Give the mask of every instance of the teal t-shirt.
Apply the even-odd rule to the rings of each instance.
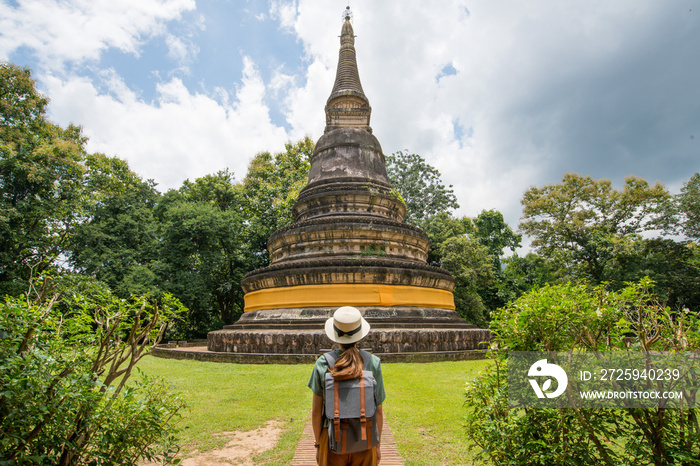
[[[309,381],[308,386],[316,395],[324,397],[324,385],[325,375],[328,370],[328,365],[324,356],[320,356],[317,360],[314,367]],[[383,381],[380,358],[372,353],[368,366],[363,369],[372,372],[376,382],[376,392],[375,394],[377,406],[381,405],[386,397]],[[335,349],[339,357],[343,350]]]

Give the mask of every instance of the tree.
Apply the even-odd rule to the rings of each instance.
[[[116,295],[123,298],[150,293],[157,297],[161,293],[160,280],[152,266],[158,262],[161,248],[158,226],[153,211],[159,200],[160,196],[153,183],[133,180],[125,190],[103,200],[90,209],[88,220],[77,226],[70,243],[69,263],[76,269],[93,276],[110,287]]]
[[[23,145],[17,148],[7,144],[0,146],[0,281],[5,292],[16,281],[24,281],[19,287],[24,289],[30,268],[39,273],[49,269],[62,252],[69,239],[69,233],[83,218],[85,207],[86,189],[82,182],[86,170],[81,144],[75,140],[77,133],[74,127],[65,132],[56,127],[47,128],[56,136],[50,141],[46,141],[34,146]]]
[[[314,149],[313,142],[307,137],[295,143],[286,143],[285,151],[272,155],[267,152],[257,154],[250,163],[246,176],[242,182],[236,183],[232,173],[226,170],[191,181],[187,180],[179,190],[166,193],[156,211],[162,238],[161,260],[157,266],[159,276],[163,277],[164,289],[174,294],[190,309],[180,327],[181,335],[189,338],[203,336],[209,331],[234,322],[242,314],[244,305],[243,293],[240,284],[246,273],[269,264],[267,241],[273,231],[293,223],[292,208],[307,179],[310,158]]]
[[[448,212],[459,207],[451,185],[446,187],[442,182],[440,172],[424,160],[420,155],[410,153],[406,150],[397,152],[386,157],[386,167],[389,178],[393,186],[401,195],[407,207],[407,213],[405,217],[405,223],[421,226],[429,218],[441,212]]]
[[[77,181],[83,174],[81,140],[78,128],[72,127],[64,131],[45,120],[45,108],[49,100],[35,90],[30,70],[7,63],[0,63],[0,287],[2,292],[10,292],[25,288],[25,284],[17,282],[28,278],[30,268],[40,271],[47,269],[60,252],[60,247],[67,240],[63,230],[73,224],[80,212],[79,200],[82,196],[82,185]]]
[[[668,228],[671,195],[661,184],[650,186],[645,180],[632,176],[627,178],[622,190],[615,190],[609,180],[594,180],[590,177],[567,173],[560,183],[537,188],[533,187],[526,191],[521,202],[523,206],[523,219],[520,224],[520,231],[533,237],[532,244],[540,254],[558,264],[565,274],[575,277],[584,277],[597,284],[609,278],[607,267],[617,252],[618,243],[645,232]]]
[[[184,181],[182,187],[177,191],[189,202],[198,202],[210,204],[222,211],[233,209],[242,212],[243,206],[243,199],[242,186],[235,182],[235,175],[227,169],[226,169],[213,174],[204,176],[192,182],[188,179]]]
[[[700,240],[700,173],[695,173],[683,186],[680,193],[677,197],[680,212],[683,216],[682,227],[683,232],[688,238]]]
[[[88,154],[85,150],[86,138],[82,136],[80,127],[72,125],[65,129],[49,122],[45,115],[48,99],[36,92],[30,70],[6,63],[0,63],[0,294],[16,294],[24,290],[31,275],[38,275],[57,267],[57,260],[66,254],[75,228],[81,224],[89,214],[89,209],[112,192],[124,192],[127,179],[133,175],[122,161],[99,154]]]
[[[190,219],[198,225],[194,229],[201,232],[191,239],[192,253],[208,263],[198,262],[195,268],[206,285],[206,292],[213,297],[214,308],[218,310],[218,321],[224,324],[232,324],[242,314],[244,305],[243,294],[240,283],[245,274],[255,268],[250,245],[246,241],[246,223],[245,212],[246,204],[243,194],[243,185],[235,182],[233,173],[225,170],[197,179],[193,184],[187,179],[179,191],[187,205],[178,203],[182,213],[188,209],[203,209],[204,214]],[[178,238],[187,237],[187,232],[170,221],[165,223],[163,230],[172,241],[174,230]]]
[[[205,336],[208,331],[221,328],[222,324],[230,324],[242,313],[243,303],[240,281],[248,269],[241,233],[244,229],[244,221],[236,210],[221,210],[213,204],[180,200],[167,206],[160,225],[162,240],[159,263],[155,266],[156,272],[163,281],[163,289],[178,297],[189,310],[180,332],[181,336],[189,338]]]
[[[0,139],[3,145],[9,145],[16,150],[33,143],[32,139],[36,137],[40,138],[47,136],[43,133],[48,129],[45,118],[45,108],[48,103],[48,99],[36,91],[34,81],[31,77],[31,70],[6,62],[0,62]]]
[[[450,238],[464,236],[471,232],[473,232],[475,228],[471,219],[467,217],[456,218],[447,212],[443,211],[429,217],[423,222],[422,227],[429,237],[430,245],[428,256],[428,264],[439,267],[442,266],[442,258],[441,245]]]
[[[490,286],[481,290],[480,295],[487,308],[492,310],[502,306],[509,300],[510,294],[503,291],[505,279],[501,259],[504,254],[504,249],[508,248],[513,252],[520,246],[521,235],[515,234],[512,229],[505,221],[502,214],[494,209],[482,211],[477,217],[473,219],[474,229],[473,235],[482,245],[486,247],[493,261],[492,266],[493,280]]]
[[[502,214],[494,209],[489,210],[483,210],[473,221],[475,228],[474,234],[481,244],[485,246],[494,259],[494,268],[496,273],[501,272],[501,263],[500,259],[503,255],[506,248],[513,252],[521,245],[522,236],[513,232],[512,228],[506,223]]]
[[[548,261],[543,257],[533,253],[529,253],[523,256],[514,255],[503,260],[505,266],[501,274],[497,279],[497,296],[499,301],[504,304],[515,300],[532,289],[557,282],[554,271]]]
[[[611,287],[615,289],[623,288],[625,282],[636,282],[645,277],[651,278],[655,283],[654,289],[660,301],[674,310],[680,310],[686,308],[696,311],[700,311],[700,252],[696,243],[690,242],[679,242],[669,239],[654,238],[650,239],[640,239],[627,243],[616,256],[610,266],[610,275],[616,279],[611,282]]]
[[[515,234],[505,222],[501,213],[495,210],[483,210],[478,217],[472,219],[467,217],[455,218],[445,211],[430,217],[424,221],[422,226],[428,235],[431,243],[428,258],[428,264],[442,267],[449,271],[456,280],[455,298],[461,313],[469,320],[483,324],[488,317],[488,312],[501,306],[509,300],[504,297],[511,297],[511,293],[503,293],[501,289],[504,281],[501,260],[505,247],[513,250],[520,245],[520,235]],[[489,270],[484,269],[485,260],[490,261]]]
[[[308,137],[294,144],[288,143],[285,151],[274,156],[267,153],[258,154],[252,161],[244,182],[237,182],[228,169],[193,180],[185,180],[180,188],[160,195],[151,182],[144,182],[136,176],[128,177],[126,172],[105,167],[99,172],[102,176],[116,170],[119,174],[99,178],[101,187],[121,178],[127,179],[124,189],[115,189],[87,210],[86,219],[73,236],[71,265],[104,281],[121,297],[148,292],[155,294],[170,292],[189,309],[169,331],[174,338],[200,338],[209,331],[234,322],[243,313],[243,294],[240,283],[246,273],[269,263],[266,247],[267,238],[274,230],[293,222],[291,209],[305,183],[308,172],[308,159],[313,151],[313,145]]]
[[[294,222],[292,209],[301,191],[305,186],[308,179],[309,163],[314,150],[314,142],[308,136],[298,142],[285,144],[285,151],[272,155],[268,152],[263,152],[256,155],[250,163],[243,185],[244,212],[248,223],[245,231],[247,240],[256,259],[256,268],[269,265],[269,255],[267,249],[267,241],[270,235],[278,229],[290,225]]]
[[[493,260],[486,247],[480,244],[477,240],[464,235],[449,237],[440,246],[441,266],[451,273],[455,280],[454,297],[457,311],[465,320],[482,328],[488,319],[489,309],[485,306],[481,295],[487,290],[494,285]]]

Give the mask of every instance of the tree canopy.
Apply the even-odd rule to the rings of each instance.
[[[684,185],[681,190],[681,193],[677,196],[680,212],[683,217],[681,225],[682,232],[689,238],[696,240],[700,240],[700,173],[694,173],[691,177]]]
[[[610,180],[598,180],[572,173],[566,173],[560,183],[531,188],[526,191],[521,202],[523,206],[523,215],[519,230],[532,237],[532,244],[540,254],[555,261],[571,276],[590,279],[597,284],[609,277],[606,267],[615,254],[619,243],[645,232],[664,229],[669,227],[672,196],[661,184],[650,186],[645,180],[632,176],[627,178],[621,190],[614,189]]]
[[[451,185],[445,186],[442,181],[440,172],[434,167],[427,163],[424,158],[417,154],[410,153],[406,150],[396,152],[386,157],[386,166],[388,175],[393,186],[401,195],[407,207],[406,222],[420,227],[425,220],[441,212],[448,212],[459,207]]]
[[[31,274],[41,274],[55,267],[73,238],[72,233],[87,217],[91,208],[113,194],[126,192],[138,177],[128,170],[126,163],[121,160],[100,154],[88,154],[85,149],[86,138],[82,134],[80,127],[72,125],[65,129],[51,123],[46,117],[47,99],[35,90],[30,70],[7,63],[0,63],[0,293],[9,292],[13,294],[24,289]]]

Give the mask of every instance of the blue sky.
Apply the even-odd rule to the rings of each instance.
[[[388,2],[351,0],[361,84],[373,107],[372,126],[386,154],[405,149],[422,155],[442,172],[445,182],[453,184],[461,206],[457,214],[476,216],[482,209],[499,208],[513,227],[518,223],[522,193],[530,186],[558,182],[566,171],[610,179],[619,187],[629,174],[663,183],[675,193],[700,167],[700,7],[695,0],[616,0],[508,2],[504,0],[457,0]],[[161,190],[178,187],[184,181],[229,167],[240,180],[257,151],[282,151],[285,142],[309,135],[316,141],[324,129],[324,105],[334,81],[342,13],[347,3],[339,0],[0,0],[0,59],[31,67],[40,90],[50,97],[49,115],[59,125],[80,124],[90,139],[88,149],[125,158],[139,175],[156,180]]]

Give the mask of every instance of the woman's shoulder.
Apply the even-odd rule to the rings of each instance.
[[[315,363],[315,368],[326,368],[328,367],[328,363],[326,358],[324,354],[321,354],[317,359]]]
[[[372,367],[380,367],[381,365],[381,359],[376,355],[372,353],[368,353],[370,354],[369,365]]]

